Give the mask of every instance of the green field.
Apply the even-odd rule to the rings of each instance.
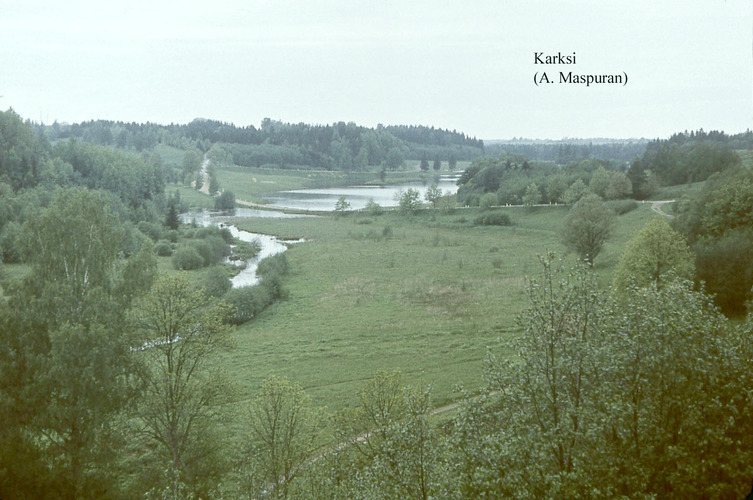
[[[471,222],[478,213],[475,209],[457,210],[451,214],[428,210],[412,218],[390,213],[375,217],[353,214],[338,219],[331,217],[292,219],[247,219],[237,221],[241,229],[292,238],[306,238],[306,243],[296,244],[287,252],[290,270],[284,281],[290,295],[236,331],[238,346],[224,357],[229,376],[241,385],[242,402],[254,396],[261,381],[272,374],[285,375],[304,386],[316,404],[334,411],[356,403],[355,392],[378,370],[401,370],[407,383],[432,386],[435,407],[457,399],[453,387],[460,383],[470,390],[480,388],[487,349],[504,354],[510,334],[516,330],[515,315],[526,306],[523,277],[539,272],[537,256],[547,251],[562,252],[557,232],[567,211],[562,207],[534,209],[505,208],[516,225],[512,227],[474,227]],[[655,213],[645,204],[621,217],[615,235],[596,261],[595,271],[607,285],[625,242]]]

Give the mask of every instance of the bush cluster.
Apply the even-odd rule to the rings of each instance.
[[[261,261],[257,270],[259,281],[258,285],[228,290],[224,297],[227,302],[232,306],[234,313],[229,320],[236,324],[241,324],[251,319],[276,300],[280,298],[284,298],[287,294],[282,282],[282,276],[287,272],[288,264],[285,254],[281,253]]]
[[[613,200],[605,202],[606,206],[610,208],[614,212],[618,215],[623,215],[637,208],[639,204],[634,200],[624,199],[622,200]]]
[[[509,226],[513,225],[513,224],[509,216],[506,214],[498,212],[493,212],[485,214],[479,216],[474,219],[474,225],[499,226]]]
[[[180,245],[173,255],[173,266],[179,270],[193,270],[217,264],[225,257],[229,256],[231,251],[229,244],[233,239],[232,235],[228,229],[212,226],[200,228],[193,233],[194,239]],[[159,255],[168,255],[168,242],[163,240],[158,243],[156,250]]]

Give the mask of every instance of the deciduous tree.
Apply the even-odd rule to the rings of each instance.
[[[322,415],[310,407],[310,399],[305,393],[300,385],[289,382],[287,378],[271,377],[263,382],[259,394],[250,405],[251,429],[248,463],[254,470],[249,471],[251,493],[258,494],[263,491],[267,491],[275,498],[287,498],[291,484],[307,461],[312,458],[315,450],[315,441],[321,429]]]
[[[202,290],[194,287],[183,274],[159,277],[148,294],[136,302],[130,321],[139,334],[137,347],[143,364],[139,373],[144,389],[136,414],[139,424],[139,435],[148,448],[156,447],[158,455],[179,478],[170,486],[177,492],[181,482],[200,492],[211,482],[212,472],[222,460],[221,449],[211,449],[217,444],[208,442],[208,435],[222,414],[221,404],[231,396],[230,388],[216,362],[218,353],[231,345],[230,328],[224,321],[228,311],[224,305],[208,302]]]
[[[616,216],[602,201],[597,195],[588,195],[578,201],[570,210],[566,218],[561,235],[564,244],[567,249],[574,252],[584,261],[591,265],[600,252],[604,244],[609,237],[616,223]]]
[[[684,237],[672,229],[668,222],[662,217],[653,217],[644,227],[627,245],[619,262],[614,274],[614,286],[617,291],[624,290],[633,285],[641,287],[652,284],[658,288],[662,287],[667,280],[679,277],[689,280],[693,280],[695,269],[693,255]]]

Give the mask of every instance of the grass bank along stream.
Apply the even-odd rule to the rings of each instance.
[[[543,208],[534,210],[506,209],[515,224],[511,227],[473,227],[476,210],[457,210],[452,215],[430,210],[410,218],[388,213],[374,218],[355,213],[341,218],[263,219],[235,221],[240,229],[277,235],[284,239],[306,238],[306,245],[295,245],[286,253],[290,268],[284,280],[289,298],[279,301],[237,330],[238,348],[227,355],[226,364],[232,378],[242,383],[242,399],[251,398],[261,381],[271,374],[284,375],[303,385],[316,404],[334,410],[356,404],[356,391],[378,370],[402,370],[406,384],[432,386],[435,407],[454,400],[453,385],[462,383],[470,390],[480,386],[487,346],[503,352],[508,335],[515,329],[515,314],[525,306],[523,290],[524,276],[537,272],[536,256],[549,250],[562,251],[557,232],[566,213],[566,208]],[[653,215],[646,204],[620,218],[616,234],[597,260],[596,270],[607,283],[624,243]]]

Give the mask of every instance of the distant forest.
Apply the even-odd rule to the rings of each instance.
[[[72,138],[100,145],[112,145],[122,149],[149,150],[159,143],[183,149],[195,148],[206,153],[212,145],[219,145],[229,153],[235,165],[256,167],[271,166],[282,168],[305,168],[350,171],[361,171],[378,167],[396,169],[407,159],[419,160],[426,157],[443,161],[469,161],[484,154],[483,140],[467,137],[464,133],[423,126],[378,126],[374,129],[343,122],[328,125],[290,124],[265,118],[259,128],[252,126],[241,127],[228,123],[213,120],[197,119],[185,125],[172,124],[168,125],[127,123],[101,120],[72,124],[36,125],[49,142]]]
[[[497,156],[503,152],[518,154],[524,156],[530,160],[552,162],[563,165],[593,158],[597,158],[622,162],[629,162],[643,153],[649,141],[645,139],[622,139],[590,139],[535,140],[527,139],[515,139],[508,141],[492,141],[486,144],[486,154],[490,156]]]

